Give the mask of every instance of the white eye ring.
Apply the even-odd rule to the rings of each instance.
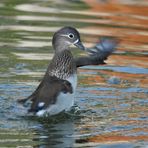
[[[68,33],[68,37],[71,39],[75,38],[74,37],[74,34],[70,33],[69,35]]]

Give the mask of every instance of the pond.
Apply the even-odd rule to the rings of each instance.
[[[1,0],[0,3],[0,86],[0,147],[47,148],[62,148],[83,147],[106,148],[127,148],[148,147],[148,2],[145,0],[91,0],[23,0]],[[57,30],[64,26],[75,26],[80,32],[83,43],[87,47],[92,47],[99,41],[99,37],[104,36],[115,37],[120,39],[120,43],[117,51],[108,58],[107,65],[87,66],[78,69],[78,77],[79,81],[75,98],[76,104],[81,110],[76,114],[70,113],[61,114],[53,118],[43,119],[31,118],[23,116],[23,112],[15,100],[22,99],[30,95],[35,89],[41,80],[53,55],[53,50],[51,46],[52,35]],[[75,50],[73,54],[76,56],[84,55],[86,53]]]

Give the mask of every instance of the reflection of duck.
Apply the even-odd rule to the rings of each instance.
[[[50,115],[58,114],[60,112],[66,110],[66,111],[70,109],[74,104],[74,94],[76,89],[77,81],[77,67],[94,64],[92,65],[103,64],[105,59],[112,53],[114,48],[116,47],[117,43],[115,40],[109,39],[101,39],[101,42],[94,48],[89,49],[85,49],[81,42],[79,33],[78,32],[75,28],[69,27],[64,27],[56,32],[53,37],[53,47],[55,50],[55,54],[51,62],[48,67],[47,71],[42,81],[32,95],[28,97],[29,98],[23,100],[19,100],[19,102],[25,103],[26,102],[31,102],[31,107],[28,112],[34,112],[37,116],[41,116],[45,114],[43,113],[47,113]],[[85,57],[73,58],[73,57],[70,50],[70,45],[74,45],[83,50],[87,51],[90,55]]]
[[[75,121],[71,120],[70,119],[69,121],[70,117],[60,116],[56,116],[58,117],[51,118],[57,121],[56,122],[52,120],[47,120],[47,122],[45,118],[43,118],[40,122],[43,128],[37,129],[37,134],[38,132],[39,137],[34,140],[37,141],[42,142],[39,144],[34,146],[34,148],[66,148],[70,148],[74,147],[75,141]],[[60,119],[62,120],[57,120]]]

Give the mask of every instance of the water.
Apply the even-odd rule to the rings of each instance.
[[[40,0],[36,1],[32,0],[1,0],[0,5],[0,82],[0,147],[29,147],[52,148],[85,147],[108,148],[127,148],[148,147],[148,68],[148,61],[147,57],[148,53],[148,2],[145,0],[128,0],[124,1],[116,0],[105,1],[99,0],[85,0],[81,1],[77,0],[58,0],[54,1],[48,0]],[[108,65],[104,66],[86,66],[78,70],[79,82],[76,95],[76,103],[81,109],[75,113],[62,114],[50,119],[38,119],[34,117],[23,117],[24,111],[16,102],[17,99],[21,99],[31,94],[39,83],[48,65],[49,60],[53,57],[53,51],[51,45],[52,36],[55,31],[65,25],[74,26],[80,31],[83,41],[86,47],[91,47],[98,41],[99,36],[111,36],[120,38],[121,42],[117,51],[106,61]],[[81,55],[85,53],[77,51],[74,52],[75,55]]]

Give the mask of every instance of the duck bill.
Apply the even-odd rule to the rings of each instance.
[[[82,50],[85,50],[85,48],[83,44],[82,44],[80,40],[76,40],[74,43],[75,46]]]

